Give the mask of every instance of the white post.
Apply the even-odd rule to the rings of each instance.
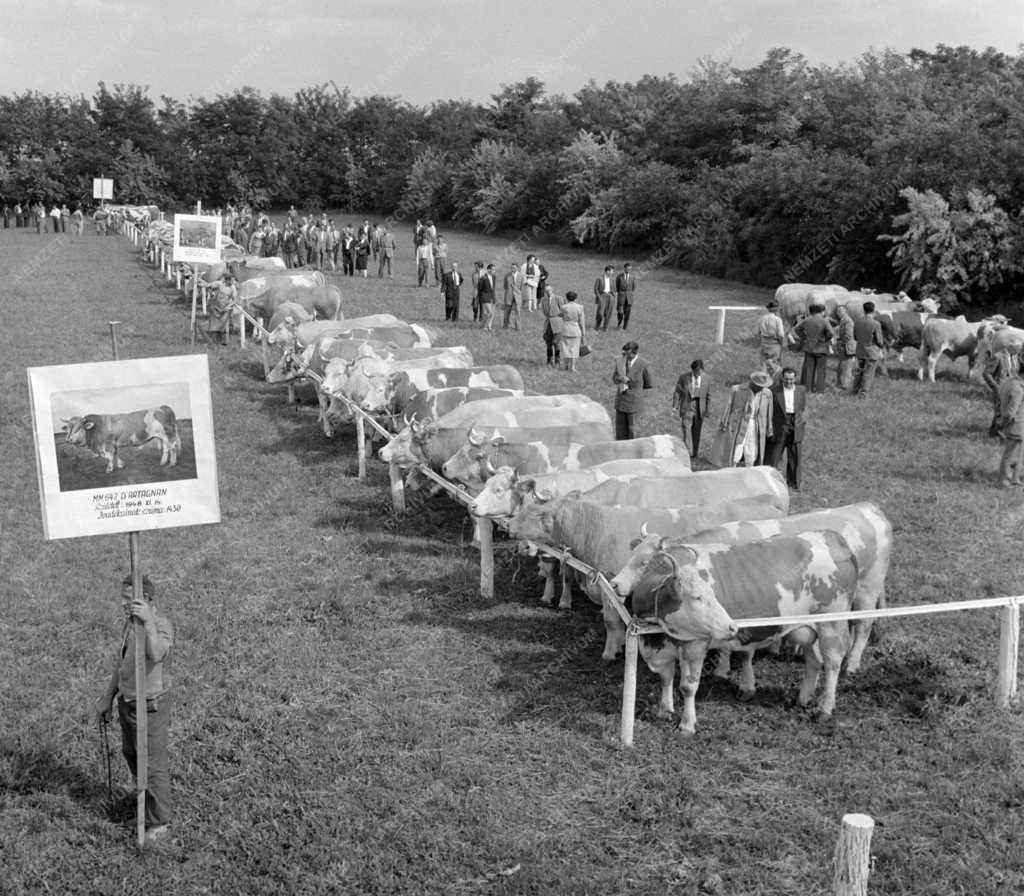
[[[176,289],[180,292],[182,291],[181,272],[179,265],[175,265],[175,269]]]
[[[267,334],[264,322],[264,318],[260,317],[258,321],[260,329],[261,354],[265,380],[270,370],[269,363],[267,341]]]
[[[480,547],[480,594],[485,599],[494,599],[494,565],[493,542],[493,524],[491,520],[480,518],[478,524],[478,528]]]
[[[725,340],[725,330],[726,308],[722,307],[718,311],[717,327],[716,332],[716,345],[723,345]]]
[[[634,729],[639,637],[633,625],[627,628],[625,648],[625,661],[620,726],[620,741],[624,747],[633,747]]]
[[[237,318],[239,327],[240,340],[239,344],[240,348],[244,348],[246,343],[246,322],[245,317],[239,314]]]
[[[867,896],[867,888],[870,869],[870,843],[874,825],[873,819],[866,814],[852,813],[843,816],[841,830],[835,853],[834,864],[834,896]]]
[[[405,513],[404,488],[404,483],[401,468],[393,463],[389,465],[389,479],[390,485],[392,506],[395,513]]]
[[[1017,691],[1020,626],[1020,608],[1015,600],[1001,610],[999,653],[999,670],[996,696],[997,704],[1002,708],[1008,708]]]
[[[358,469],[358,478],[361,480],[365,478],[366,470],[365,443],[366,445],[364,417],[357,410],[356,415],[356,433],[357,447]]]

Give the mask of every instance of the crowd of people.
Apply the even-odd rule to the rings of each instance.
[[[41,200],[31,203],[27,201],[23,204],[17,201],[13,206],[5,203],[2,209],[3,229],[20,228],[35,229],[38,234],[58,234],[70,233],[80,235],[84,232],[85,213],[79,204],[73,213],[66,203],[60,204],[53,203],[49,209]]]

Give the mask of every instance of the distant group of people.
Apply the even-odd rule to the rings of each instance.
[[[3,229],[18,228],[35,228],[37,233],[71,233],[81,235],[84,231],[84,212],[79,204],[73,213],[66,203],[59,205],[55,203],[48,209],[40,199],[34,203],[16,203],[12,206],[5,203],[2,209]]]

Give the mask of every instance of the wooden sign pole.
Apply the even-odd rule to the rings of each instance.
[[[146,688],[146,636],[144,623],[135,617],[133,624],[135,639],[134,663],[135,667],[136,751],[136,821],[137,842],[141,850],[145,844],[145,801],[148,782],[148,726]],[[143,599],[142,576],[140,558],[140,532],[129,532],[130,565],[133,602]],[[119,360],[117,333],[118,321],[111,321],[110,328],[114,361]]]
[[[198,289],[198,264],[192,264],[192,290],[190,320],[190,344],[194,346],[196,342],[197,334],[197,313]],[[201,201],[197,201],[196,206],[196,214],[201,214]]]

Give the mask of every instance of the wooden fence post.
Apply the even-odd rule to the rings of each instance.
[[[625,647],[625,661],[620,726],[620,740],[624,747],[632,747],[634,738],[635,707],[636,697],[639,637],[633,625],[627,627]]]
[[[1020,627],[1020,609],[1017,601],[1013,601],[1001,610],[1001,617],[999,651],[999,670],[996,697],[997,704],[1003,708],[1007,708],[1016,694],[1018,681],[1018,666]]]
[[[717,326],[716,330],[715,345],[723,345],[725,340],[726,309],[723,307],[718,310]]]
[[[365,479],[366,473],[366,464],[365,447],[366,443],[364,418],[357,410],[356,415],[356,435],[357,447],[358,469],[358,477],[360,480]]]
[[[874,824],[873,819],[866,814],[852,813],[843,816],[840,834],[835,853],[834,896],[867,896],[870,870],[870,845]]]
[[[390,485],[392,506],[393,510],[397,515],[405,512],[404,485],[401,468],[393,463],[389,465],[389,479]]]
[[[480,595],[486,599],[494,599],[494,565],[493,542],[493,523],[490,519],[478,518],[478,531],[480,546]]]

